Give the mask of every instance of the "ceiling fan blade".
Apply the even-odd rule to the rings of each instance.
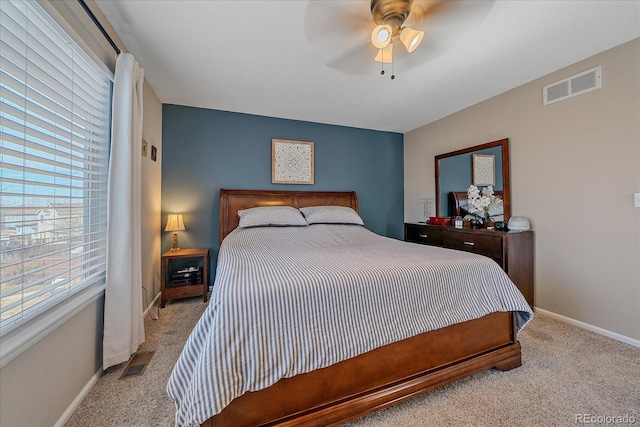
[[[307,6],[304,23],[305,35],[309,48],[321,62],[339,71],[351,74],[365,74],[369,73],[367,65],[372,62],[377,50],[372,45],[370,39],[371,32],[375,26],[370,11],[370,4],[368,0],[348,1],[336,1],[310,0]]]
[[[305,37],[310,44],[325,44],[338,41],[347,42],[352,41],[354,37],[358,37],[371,31],[375,26],[369,10],[367,1],[336,1],[312,0],[308,3],[305,15],[304,25]]]
[[[463,28],[468,25],[473,24],[484,19],[494,6],[496,0],[414,0],[411,12],[404,25],[425,30],[429,27],[452,27]]]
[[[424,37],[419,47],[409,55],[398,56],[399,60],[405,62],[404,66],[411,68],[422,64],[452,49],[459,40],[463,40],[466,35],[483,22],[495,4],[495,0],[485,0],[481,1],[475,0],[414,0],[414,7],[416,11],[406,22],[407,26],[415,29],[424,31]]]
[[[332,57],[328,57],[325,63],[328,66],[342,72],[355,75],[367,75],[380,69],[380,64],[374,61],[377,51],[372,45],[369,39],[365,41],[351,46],[351,48],[337,52]]]
[[[440,13],[443,13],[448,9],[456,6],[456,1],[438,0],[414,0],[412,6],[411,11],[404,25],[413,26],[421,26],[424,20],[427,15],[436,15]]]

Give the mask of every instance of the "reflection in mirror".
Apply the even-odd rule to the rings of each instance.
[[[509,156],[508,139],[500,140],[439,155],[435,157],[436,207],[437,216],[456,216],[455,206],[448,201],[453,198],[457,200],[464,199],[461,203],[466,204],[466,191],[473,182],[472,171],[472,160],[474,154],[490,155],[495,156],[495,180],[494,191],[503,198],[504,218],[506,222],[510,216]]]

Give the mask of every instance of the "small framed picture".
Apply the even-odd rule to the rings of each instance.
[[[272,183],[289,184],[314,184],[314,144],[313,142],[272,139]]]
[[[151,150],[151,160],[156,161],[157,159],[157,149],[156,147],[152,145]]]
[[[495,155],[472,154],[472,170],[473,184],[476,186],[491,186],[495,185]]]

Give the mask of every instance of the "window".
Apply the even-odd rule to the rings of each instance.
[[[41,8],[35,1],[2,1],[0,5],[0,277],[0,339],[26,340],[25,334],[40,321],[40,330],[51,326],[52,313],[69,312],[90,292],[94,298],[105,288],[107,187],[110,124],[111,80]]]

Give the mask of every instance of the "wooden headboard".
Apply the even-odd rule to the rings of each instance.
[[[232,190],[220,189],[220,242],[234,229],[239,225],[238,210],[261,206],[292,206],[297,208],[309,206],[348,206],[358,212],[358,202],[356,192],[292,191],[252,190]]]
[[[461,192],[449,192],[449,208],[448,212],[450,212],[452,216],[463,216],[460,210],[461,207],[468,205],[468,195],[466,191]],[[504,198],[502,189],[499,191],[494,191],[494,195]]]

